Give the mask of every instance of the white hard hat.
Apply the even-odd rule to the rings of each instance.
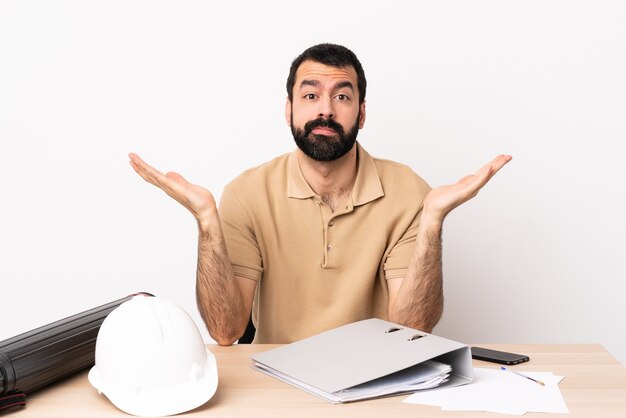
[[[96,342],[95,363],[88,376],[90,382],[100,393],[104,393],[114,405],[126,413],[146,417],[171,415],[188,411],[202,405],[212,397],[217,389],[218,379],[215,357],[205,346],[196,325],[183,309],[165,300],[156,297],[136,296],[111,312],[101,325]]]

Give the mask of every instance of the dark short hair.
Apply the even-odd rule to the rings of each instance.
[[[326,65],[341,68],[352,66],[355,70],[357,74],[357,80],[359,95],[359,103],[363,103],[365,97],[367,84],[364,71],[358,59],[354,53],[346,47],[339,45],[327,43],[323,43],[311,47],[307,49],[292,62],[286,85],[288,94],[289,100],[293,102],[293,89],[295,82],[296,73],[299,67],[303,62],[308,60],[320,63]]]

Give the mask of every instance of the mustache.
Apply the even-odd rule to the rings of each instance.
[[[317,118],[308,122],[304,126],[304,136],[308,136],[312,130],[318,127],[327,127],[333,129],[338,135],[342,136],[344,133],[343,127],[332,119]]]

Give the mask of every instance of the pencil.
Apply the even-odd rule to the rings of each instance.
[[[503,366],[502,365],[501,370],[511,372],[519,376],[523,377],[532,381],[543,386],[545,386],[545,383],[541,381],[528,376],[513,370],[507,368]]]

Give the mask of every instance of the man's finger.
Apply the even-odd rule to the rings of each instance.
[[[129,155],[131,162],[131,166],[132,164],[134,169],[135,167],[139,168],[141,172],[152,177],[157,178],[165,175],[159,171],[154,168],[141,159],[138,155],[131,153]]]
[[[509,155],[499,155],[490,162],[477,171],[474,176],[466,176],[458,182],[471,189],[476,193],[489,182],[490,179],[507,163],[513,158]]]
[[[136,162],[131,160],[130,163],[133,168],[145,181],[150,183],[157,187],[162,188],[162,182],[160,182],[158,178],[155,174],[148,171],[144,165],[141,165]]]
[[[489,180],[506,164],[513,159],[511,155],[500,155],[494,159],[490,164],[492,169],[490,175],[488,179]]]
[[[146,181],[159,188],[178,201],[178,196],[182,191],[180,182],[175,179],[168,178],[168,177],[142,160],[139,156],[131,152],[129,155],[131,165],[140,176]],[[178,175],[179,179],[183,179],[182,176]]]
[[[145,173],[139,165],[132,160],[129,162],[131,166],[137,174],[141,176],[145,181],[149,181]]]
[[[129,153],[128,156],[130,159],[131,166],[140,174],[142,173],[146,173],[148,167],[150,167],[146,162],[141,159],[138,155],[133,153]]]

